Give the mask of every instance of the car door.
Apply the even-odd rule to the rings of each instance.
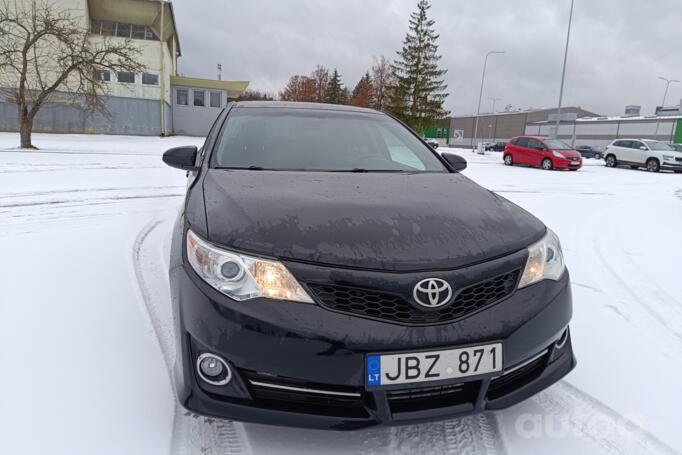
[[[536,139],[530,138],[528,139],[527,156],[527,164],[534,166],[540,166],[541,162],[544,157],[544,153],[546,148],[544,144]]]
[[[634,140],[630,142],[629,150],[627,153],[629,157],[627,161],[638,164],[645,164],[646,160],[648,156],[648,147],[641,141]]]
[[[614,154],[617,161],[628,161],[630,158],[630,142],[632,141],[626,140],[619,140],[614,142],[611,146],[608,147],[608,151]]]
[[[512,157],[515,164],[527,164],[527,153],[528,139],[524,137],[520,137],[512,142],[513,146],[513,150]]]

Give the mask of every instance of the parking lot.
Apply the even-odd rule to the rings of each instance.
[[[0,385],[6,393],[0,425],[2,453],[227,453],[330,453],[588,453],[673,454],[682,446],[678,412],[682,405],[682,396],[670,388],[682,374],[682,295],[679,278],[682,253],[682,175],[605,167],[603,161],[588,160],[577,173],[503,166],[500,153],[476,154],[466,150],[458,150],[469,162],[465,175],[538,216],[560,236],[573,283],[574,316],[571,328],[578,366],[566,379],[526,402],[504,411],[428,424],[339,433],[240,424],[189,415],[175,403],[168,371],[174,359],[167,277],[169,232],[184,195],[184,174],[163,165],[160,154],[171,146],[202,143],[198,138],[157,138],[36,134],[34,140],[40,151],[12,151],[18,135],[0,132],[0,246],[4,259],[0,265],[3,287],[0,315],[5,334],[0,354],[4,367]]]

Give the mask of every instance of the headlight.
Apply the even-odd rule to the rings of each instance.
[[[664,160],[672,161],[674,160],[674,156],[668,155],[664,155],[662,156]]]
[[[565,160],[566,156],[561,153],[556,151],[553,151],[553,155],[556,157],[560,158],[564,158]]]
[[[248,256],[223,250],[201,239],[189,229],[186,239],[187,256],[189,263],[197,274],[210,285],[230,298],[240,301],[260,297],[309,303],[314,303],[310,297],[281,262]]]
[[[545,279],[558,280],[565,269],[565,265],[559,239],[554,232],[548,229],[545,237],[536,243],[528,247],[529,256],[522,276],[518,286],[520,288],[524,287]]]

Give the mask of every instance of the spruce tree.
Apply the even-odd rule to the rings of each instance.
[[[346,100],[348,95],[346,89],[342,86],[341,77],[337,69],[334,70],[328,81],[325,93],[324,102],[331,104],[346,104]]]
[[[418,10],[410,15],[409,30],[403,42],[402,49],[397,53],[399,57],[391,66],[395,81],[388,107],[389,112],[409,125],[417,132],[421,133],[449,114],[443,107],[444,101],[448,95],[446,91],[447,86],[442,78],[447,71],[439,68],[438,63],[441,58],[437,53],[438,48],[437,41],[439,36],[434,29],[435,21],[427,17],[427,12],[430,6],[427,0],[420,0],[417,6]]]

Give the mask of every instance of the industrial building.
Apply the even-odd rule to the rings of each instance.
[[[526,126],[536,122],[548,120],[550,115],[556,113],[558,109],[535,109],[520,111],[503,112],[490,114],[482,114],[478,116],[478,125],[475,139],[474,135],[476,115],[454,116],[450,118],[450,145],[456,147],[470,147],[481,141],[504,141],[516,136],[526,134]],[[593,117],[599,114],[585,110],[580,107],[564,107],[561,112],[574,114],[578,117]]]
[[[562,107],[562,116],[567,114],[572,120],[561,120],[559,127],[557,137],[572,145],[606,146],[615,139],[625,137],[649,138],[666,142],[682,143],[682,112],[662,112],[658,115],[642,116],[640,106],[627,105],[623,116],[602,116],[578,107]],[[555,108],[479,115],[478,132],[473,138],[475,116],[459,116],[450,118],[450,145],[454,147],[470,147],[479,142],[506,141],[513,137],[521,135],[555,136],[556,122],[553,116],[558,112]]]
[[[40,110],[34,122],[33,132],[130,134],[141,135],[163,135],[174,134],[205,135],[214,119],[227,102],[236,98],[248,87],[248,81],[228,81],[183,77],[178,74],[177,60],[182,54],[172,3],[161,0],[61,0],[56,4],[90,30],[90,40],[114,39],[132,39],[141,51],[140,61],[147,69],[139,74],[103,71],[99,75],[108,87],[104,102],[110,116],[85,111],[80,103],[68,97],[56,96]],[[0,131],[18,131],[17,107],[8,91],[3,91],[10,83],[0,80]],[[28,4],[31,0],[16,0]]]

